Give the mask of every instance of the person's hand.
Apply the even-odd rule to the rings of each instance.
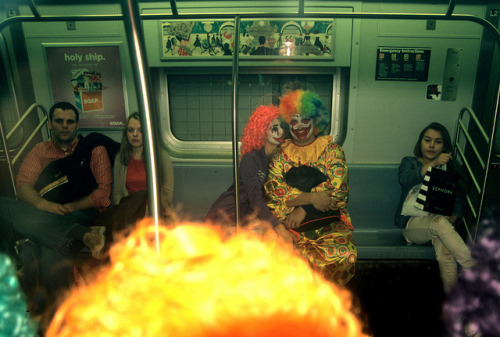
[[[339,201],[335,199],[332,199],[330,202],[330,206],[329,210],[335,210],[339,208],[338,205]]]
[[[254,233],[263,238],[270,239],[276,239],[278,236],[277,232],[276,232],[268,222],[264,221],[261,220],[257,218],[258,219],[252,220],[252,222],[248,227],[249,230]]]
[[[296,238],[283,224],[280,224],[274,228],[279,237],[280,238],[286,243],[292,245],[293,245],[294,242]]]
[[[70,212],[68,208],[64,205],[61,204],[48,201],[49,200],[42,199],[42,200],[39,204],[38,202],[37,208],[46,211],[57,214],[64,215],[69,214]]]
[[[66,209],[67,213],[66,214],[72,213],[73,212],[77,210],[77,208],[75,204],[71,202],[61,205]]]
[[[329,210],[331,207],[331,201],[330,196],[331,190],[326,190],[328,191],[314,192],[312,194],[312,204],[316,209],[324,212]]]
[[[286,217],[285,222],[286,227],[293,229],[299,227],[301,223],[304,219],[306,215],[306,211],[301,207],[295,207],[295,209]]]
[[[432,161],[432,165],[433,167],[443,165],[452,160],[452,154],[450,153],[441,153],[437,158]]]
[[[452,224],[453,224],[457,221],[458,217],[459,216],[453,215],[449,216],[444,217]]]

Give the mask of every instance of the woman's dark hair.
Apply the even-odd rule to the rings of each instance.
[[[422,140],[426,132],[431,129],[440,132],[444,143],[443,150],[444,153],[453,153],[453,147],[450,135],[446,128],[442,124],[435,122],[433,122],[423,129],[415,146],[413,151],[414,155],[418,158],[422,158],[423,156],[421,149]],[[465,191],[467,190],[467,183],[468,179],[463,169],[458,164],[456,160],[452,160],[447,163],[447,167],[453,172],[458,175],[458,186],[460,190]]]
[[[453,148],[450,135],[446,128],[442,124],[435,122],[433,122],[423,129],[420,134],[417,142],[414,148],[413,153],[417,158],[421,158],[423,155],[421,150],[421,146],[422,140],[426,132],[431,129],[440,132],[442,136],[444,144],[443,152],[447,153],[451,153]]]
[[[120,149],[120,163],[126,166],[128,166],[128,164],[130,160],[130,156],[132,152],[132,146],[128,140],[127,133],[128,128],[130,120],[133,118],[137,120],[142,124],[140,116],[138,112],[134,112],[128,117],[126,125],[122,135],[122,139]]]

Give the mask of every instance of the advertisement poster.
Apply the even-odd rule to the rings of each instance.
[[[381,48],[377,49],[376,80],[414,81],[427,81],[431,49],[415,48],[395,48],[389,47],[387,48]]]
[[[268,58],[293,57],[312,59],[313,58],[333,58],[333,43],[334,29],[332,20],[317,20],[313,19],[303,20],[288,20],[241,20],[238,54],[244,57]],[[162,59],[176,59],[188,57],[229,57],[234,54],[234,21],[207,20],[200,21],[161,21],[162,51]]]
[[[76,106],[80,112],[79,128],[123,128],[126,120],[125,104],[123,86],[121,64],[118,46],[92,46],[86,47],[79,46],[75,47],[46,47],[46,53],[54,102],[66,101]]]

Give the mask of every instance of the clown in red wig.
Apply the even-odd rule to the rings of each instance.
[[[281,126],[278,107],[272,105],[264,106],[258,107],[251,115],[247,124],[243,131],[241,150],[239,198],[240,196],[240,218],[244,226],[251,222],[255,223],[257,219],[275,226],[279,224],[267,206],[264,199],[263,186],[267,178],[269,157],[284,140],[285,133]],[[231,225],[236,224],[235,211],[235,187],[233,183],[212,205],[207,215],[206,220],[213,223]]]

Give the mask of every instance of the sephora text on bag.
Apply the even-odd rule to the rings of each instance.
[[[458,176],[454,173],[446,169],[446,164],[441,167],[429,167],[425,175],[417,200],[417,207],[425,211],[436,214],[447,215],[451,215],[453,211],[457,190]]]

